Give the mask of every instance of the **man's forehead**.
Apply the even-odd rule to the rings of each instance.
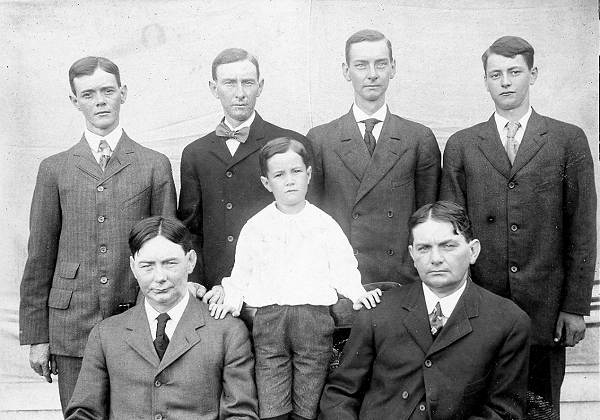
[[[218,65],[216,69],[216,73],[217,79],[257,79],[257,70],[255,65],[249,60],[245,59],[240,61],[230,63],[226,63]]]
[[[107,72],[99,68],[98,68],[90,75],[81,75],[74,78],[73,79],[74,86],[79,90],[84,90],[96,88],[109,86],[116,87],[118,86],[117,80],[115,75]]]
[[[349,56],[350,60],[375,59],[389,59],[390,53],[385,38],[380,40],[372,41],[363,41],[351,44],[349,51]]]
[[[456,228],[452,223],[445,221],[441,221],[430,219],[413,227],[413,234],[414,242],[441,242],[449,240],[460,240],[461,238],[465,240],[464,236],[456,232]]]
[[[486,67],[487,71],[510,68],[515,67],[527,67],[527,64],[523,55],[519,54],[512,57],[508,57],[498,54],[490,54],[488,57]]]

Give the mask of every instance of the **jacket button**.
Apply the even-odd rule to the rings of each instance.
[[[393,211],[389,210],[387,213],[387,217],[389,218],[392,218],[393,216]]]
[[[511,265],[510,270],[512,273],[516,273],[518,271],[518,267],[516,266],[512,266]]]
[[[99,216],[97,219],[99,223],[103,223],[105,221],[105,217],[103,216]]]
[[[425,359],[424,365],[428,368],[432,366],[432,364],[431,360],[427,359],[426,361]]]
[[[493,216],[489,216],[487,220],[488,220],[489,223],[494,223],[495,221],[495,217]]]
[[[97,191],[101,192],[104,191],[104,187],[102,186],[98,186],[97,189]]]
[[[357,213],[353,213],[352,216],[352,218],[356,220],[357,219],[359,218],[359,214]]]
[[[393,249],[389,249],[386,251],[387,255],[391,256],[395,254],[393,253],[395,253]]]
[[[154,384],[156,387],[159,387],[163,384],[160,382],[160,380],[157,379]]]
[[[155,420],[162,420],[163,418],[164,417],[160,414],[156,414],[154,417]]]
[[[516,184],[512,181],[511,180],[508,184],[508,188],[511,189],[515,188]]]
[[[102,253],[106,253],[107,251],[107,247],[105,246],[101,246],[99,249],[100,252]]]
[[[227,237],[227,241],[229,242],[233,242],[234,238],[232,235],[228,235]]]
[[[225,209],[231,210],[233,206],[232,203],[228,202],[225,207],[227,208]]]
[[[234,174],[230,171],[227,171],[225,174],[227,178],[231,178],[233,175]]]
[[[514,224],[512,224],[510,228],[512,230],[510,231],[516,232],[518,229],[518,225]]]
[[[355,256],[358,255],[358,250],[357,249],[353,249],[353,253]]]
[[[426,406],[424,404],[420,404],[419,406],[419,410],[423,412],[426,410]]]
[[[100,281],[102,284],[106,284],[108,282],[108,278],[106,276],[102,276],[100,279]]]
[[[403,399],[407,399],[409,395],[409,394],[407,391],[403,391],[402,393],[402,397]]]

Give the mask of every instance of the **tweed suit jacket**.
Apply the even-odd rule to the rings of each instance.
[[[397,279],[404,284],[418,278],[407,249],[408,241],[407,221],[411,214],[418,208],[437,199],[439,180],[441,172],[440,153],[435,137],[429,128],[387,112],[373,156],[370,156],[351,109],[347,114],[331,122],[311,129],[307,135],[312,144],[315,157],[313,173],[317,175],[313,183],[316,197],[313,202],[332,216],[343,229],[354,249],[363,284]]]
[[[240,144],[233,157],[228,149],[224,138],[216,136],[214,131],[186,146],[182,153],[181,166],[181,186],[178,211],[178,216],[193,234],[195,251],[202,257],[190,279],[210,287],[220,284],[223,277],[229,276],[233,267],[236,243],[241,229],[248,219],[273,201],[273,195],[265,189],[260,180],[259,151],[268,141],[278,137],[286,136],[291,137],[303,143],[312,155],[310,144],[305,137],[293,131],[281,128],[265,121],[256,113],[246,142]]]
[[[231,317],[216,321],[211,317],[206,304],[190,296],[188,304],[175,330],[162,360],[156,355],[144,305],[139,305],[126,312],[103,321],[92,330],[86,350],[80,375],[66,414],[67,419],[153,419],[159,416],[170,419],[196,419],[200,420],[225,419],[257,419],[257,400],[254,379],[254,360],[248,332],[242,321]]]
[[[82,357],[89,331],[95,324],[117,312],[121,303],[135,303],[138,291],[137,283],[129,268],[128,234],[132,226],[141,219],[154,215],[175,215],[176,193],[168,157],[135,143],[124,132],[103,173],[100,168],[85,138],[68,150],[44,159],[40,165],[31,207],[28,255],[20,288],[20,344],[50,343],[51,354]]]
[[[363,310],[358,314],[343,352],[341,364],[329,377],[320,404],[322,420],[337,419],[375,419],[379,420],[424,419],[523,419],[525,409],[529,347],[528,343],[530,322],[526,314],[510,300],[497,296],[469,281],[453,312],[436,338],[432,338],[421,281],[385,292],[381,303],[371,310]]]
[[[472,270],[473,280],[490,291],[510,298],[532,318],[533,345],[552,345],[557,318],[560,311],[584,315],[589,314],[596,257],[596,194],[594,180],[593,162],[586,137],[581,128],[540,115],[533,111],[526,127],[525,133],[512,168],[501,142],[493,116],[488,121],[458,132],[449,139],[445,149],[441,199],[455,201],[465,207],[473,224],[473,228],[482,245],[482,251]]]

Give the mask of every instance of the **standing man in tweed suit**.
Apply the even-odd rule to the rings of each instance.
[[[120,105],[126,101],[127,87],[121,84],[118,67],[108,59],[100,57],[86,57],[74,62],[69,71],[72,104],[84,115],[86,126],[81,140],[69,149],[43,160],[40,165],[31,207],[28,256],[20,288],[20,341],[22,345],[30,345],[30,364],[34,371],[51,382],[51,373],[58,375],[61,406],[65,409],[75,386],[89,332],[98,322],[135,304],[139,288],[128,266],[128,232],[137,221],[152,215],[175,215],[176,195],[170,163],[166,156],[142,146],[130,139],[121,128],[119,118]]]

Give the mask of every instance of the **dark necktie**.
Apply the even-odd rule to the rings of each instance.
[[[171,318],[167,313],[161,313],[157,318],[158,323],[157,326],[156,338],[154,341],[154,346],[158,356],[161,361],[166,350],[169,343],[169,339],[165,333],[166,322]]]
[[[99,164],[102,170],[103,171],[104,171],[107,165],[111,155],[112,151],[109,145],[105,139],[102,139],[99,144],[98,150],[101,154],[100,161],[99,159]]]
[[[512,165],[514,161],[518,150],[519,145],[515,138],[516,133],[521,126],[522,125],[518,122],[509,121],[506,125],[507,131],[506,152]]]
[[[365,128],[364,141],[370,154],[372,156],[375,149],[376,143],[375,138],[372,133],[375,125],[381,121],[374,118],[364,120],[360,122],[365,124]]]
[[[443,326],[443,315],[440,304],[438,301],[433,311],[429,315],[429,320],[431,329],[431,333],[435,338],[439,333]]]
[[[237,130],[232,130],[222,121],[216,128],[215,132],[218,137],[222,137],[226,139],[232,139],[236,140],[241,143],[243,143],[248,139],[249,131],[250,127],[244,127]]]

